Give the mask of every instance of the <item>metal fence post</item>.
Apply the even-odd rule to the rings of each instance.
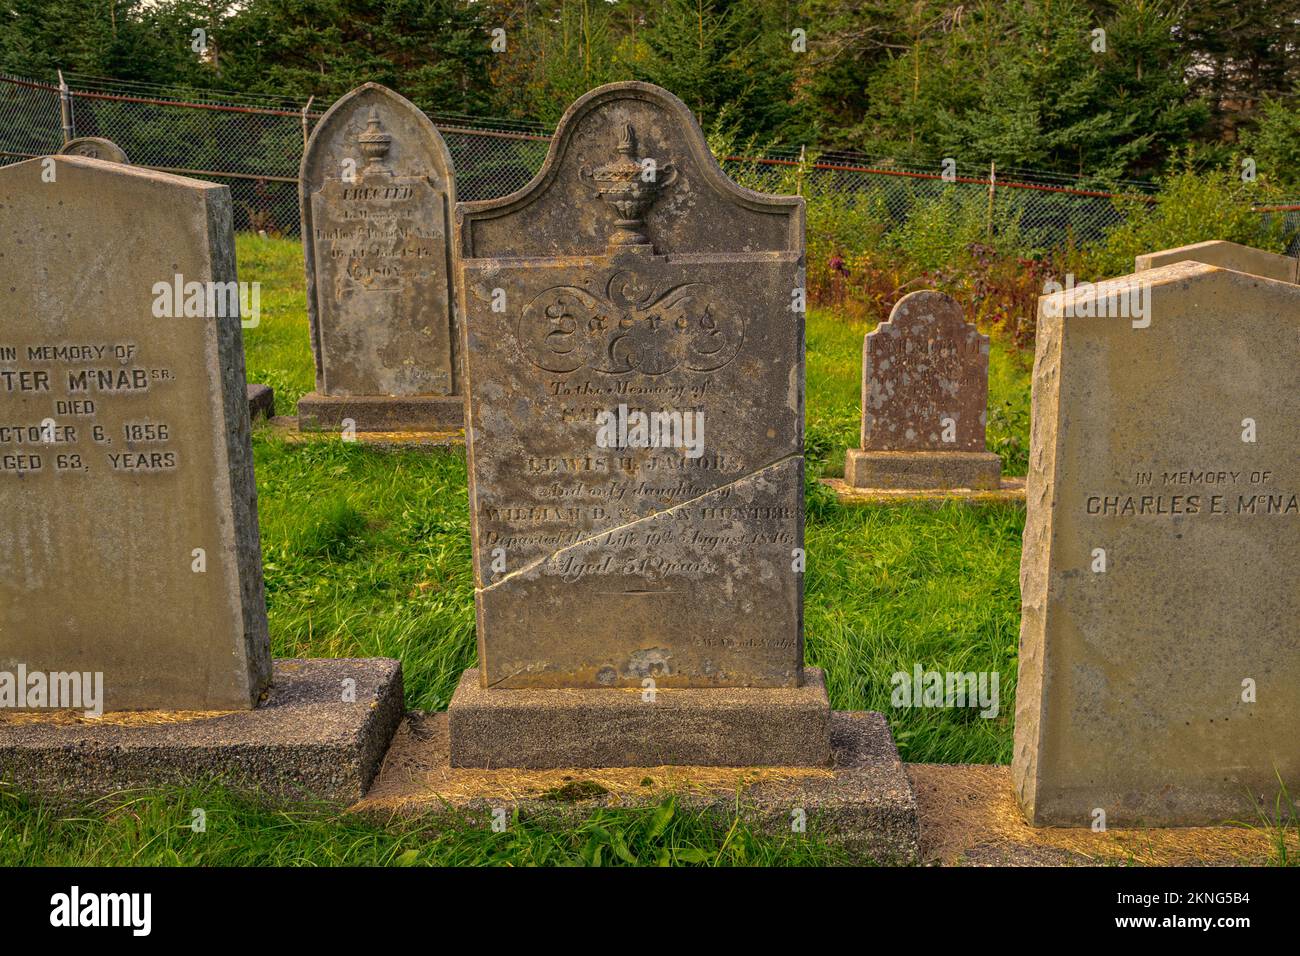
[[[995,194],[996,172],[996,163],[991,161],[990,165],[989,182],[988,210],[987,225],[987,235],[991,240],[993,233],[994,208]]]
[[[304,155],[305,153],[309,137],[308,118],[308,114],[314,99],[314,95],[311,95],[301,111],[301,120]]]
[[[60,113],[64,146],[75,137],[74,132],[70,91],[64,79],[61,69],[58,70]]]

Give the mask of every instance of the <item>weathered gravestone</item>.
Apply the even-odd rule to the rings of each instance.
[[[129,164],[128,156],[118,145],[107,139],[99,137],[79,137],[68,141],[58,152],[63,155],[75,155],[123,164]]]
[[[238,302],[223,295],[235,272],[229,191],[222,186],[79,157],[59,156],[0,169],[1,250],[6,278],[0,293],[0,671],[101,673],[107,709],[229,709],[254,707],[271,676]],[[202,286],[201,300],[230,304],[234,312],[218,320],[189,316],[170,294],[175,276]]]
[[[1298,274],[1300,259],[1270,252],[1228,241],[1213,240],[1136,256],[1134,271],[1138,272],[1186,261],[1199,262],[1267,278],[1295,283],[1300,281]]]
[[[458,206],[466,323],[467,422],[479,664],[463,678],[450,707],[452,762],[462,766],[825,763],[828,704],[821,675],[802,662],[803,204],[797,197],[763,195],[738,188],[721,172],[688,108],[664,90],[643,83],[619,83],[597,89],[576,101],[560,124],[544,167],[533,182],[512,197]]]
[[[1113,300],[1145,303],[1131,316],[1100,317],[1085,299],[1095,288],[1040,298],[1026,523],[1021,566],[1022,616],[1013,777],[1025,815],[1033,825],[1184,825],[1259,820],[1257,806],[1271,811],[1280,781],[1300,793],[1300,788],[1300,475],[1300,287],[1188,261],[1107,282]]]
[[[453,287],[451,212],[455,202],[452,164],[443,140],[429,119],[409,101],[377,84],[367,83],[338,100],[322,118],[310,137],[300,169],[300,195],[308,306],[317,377],[316,390],[299,402],[299,425],[305,429],[340,429],[350,422],[359,431],[429,431],[461,426],[463,419]]]
[[[403,713],[400,663],[390,660],[270,661],[267,630],[229,188],[79,156],[39,158],[0,169],[0,380],[0,778],[25,792],[81,797],[132,788],[184,785],[216,778],[235,791],[352,802],[365,793]],[[123,710],[169,711],[165,717],[78,719],[83,715]]]
[[[847,450],[844,481],[854,488],[939,488],[998,489],[1000,482],[1000,457],[985,450],[987,407],[989,339],[965,321],[960,303],[938,291],[922,290],[901,298],[887,320],[865,337],[863,351],[861,448]]]

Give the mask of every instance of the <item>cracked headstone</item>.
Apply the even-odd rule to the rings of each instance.
[[[1259,823],[1259,811],[1273,812],[1281,780],[1295,795],[1300,782],[1300,525],[1300,286],[1188,261],[1138,273],[1108,283],[1111,302],[1146,303],[1130,315],[1097,316],[1084,288],[1040,299],[1026,515],[1021,566],[1022,611],[1013,776],[1021,804],[1031,824],[1056,826],[1208,825],[1233,820]]]
[[[827,709],[819,673],[806,680],[802,654],[803,204],[798,197],[762,195],[737,187],[721,172],[688,108],[664,90],[642,83],[618,83],[590,92],[571,107],[558,129],[545,165],[530,185],[510,198],[459,205],[468,395],[467,423],[479,658],[477,702],[546,700],[548,690],[744,689],[780,691]],[[453,759],[472,761],[464,742],[465,710],[453,702]],[[590,751],[570,750],[568,759],[608,761],[610,748],[593,739]],[[798,762],[825,760],[825,741],[814,732]],[[689,749],[663,743],[665,763],[685,759]],[[645,742],[626,741],[626,755],[644,751]],[[496,740],[511,743],[498,721]]]
[[[904,296],[893,308],[888,319],[865,337],[863,350],[861,448],[847,450],[844,481],[851,487],[893,489],[955,489],[998,490],[1001,471],[1000,457],[986,450],[989,339],[964,319],[961,304],[946,294],[924,289]]]
[[[452,162],[443,140],[429,118],[405,98],[377,84],[367,83],[341,98],[319,121],[309,140],[301,166],[299,184],[309,317],[316,368],[316,390],[299,401],[299,426],[308,430],[338,430],[350,422],[357,431],[435,431],[462,426],[463,418],[453,286],[452,213],[455,201]]]
[[[252,708],[268,687],[271,672],[236,275],[231,201],[228,187],[77,156],[56,156],[0,168],[0,255],[6,270],[0,304],[0,669],[45,677],[46,694],[70,687],[47,675],[75,675],[101,682],[105,709],[215,710]],[[29,707],[55,706],[52,699],[27,697]]]

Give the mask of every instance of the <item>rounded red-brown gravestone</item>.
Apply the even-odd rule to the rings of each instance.
[[[901,298],[886,321],[864,338],[862,400],[862,448],[846,453],[846,484],[861,488],[951,488],[998,489],[1000,480],[1000,458],[985,447],[989,338],[965,321],[961,305],[950,296],[933,290],[920,290]]]
[[[464,420],[457,365],[452,263],[451,213],[455,202],[452,163],[444,142],[431,121],[415,105],[379,84],[367,83],[338,100],[316,125],[307,146],[300,170],[300,200],[309,317],[316,368],[316,390],[299,402],[299,425],[305,429],[337,429],[352,424],[358,431],[430,431],[459,426]]]

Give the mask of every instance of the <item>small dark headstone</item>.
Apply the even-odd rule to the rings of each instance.
[[[274,417],[274,393],[272,388],[266,384],[251,383],[247,384],[247,392],[250,420],[255,420],[260,417],[268,419]]]

